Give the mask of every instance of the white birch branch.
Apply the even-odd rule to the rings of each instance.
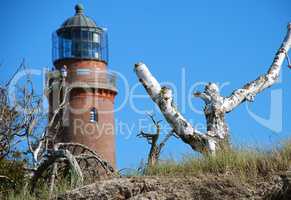
[[[255,80],[246,84],[243,88],[235,90],[230,97],[224,99],[223,108],[225,112],[229,112],[231,111],[245,101],[254,101],[255,96],[259,93],[275,84],[279,77],[282,66],[283,63],[286,57],[291,45],[291,24],[288,25],[288,30],[284,40],[273,61],[271,66],[267,72],[267,73],[261,76],[260,76]]]

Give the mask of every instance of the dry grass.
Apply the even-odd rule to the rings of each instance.
[[[213,175],[226,174],[235,175],[244,178],[266,177],[271,174],[288,170],[291,166],[291,141],[283,145],[280,149],[274,150],[271,152],[262,152],[254,150],[235,150],[226,152],[222,152],[218,153],[214,156],[207,156],[199,158],[188,157],[179,162],[172,161],[168,161],[161,163],[154,167],[145,169],[144,175],[155,176],[186,176],[206,174],[215,174]]]

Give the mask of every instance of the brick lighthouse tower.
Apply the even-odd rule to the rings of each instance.
[[[56,139],[59,142],[74,142],[83,144],[94,150],[115,167],[115,147],[114,124],[114,99],[117,93],[115,82],[115,76],[107,70],[108,55],[107,33],[105,29],[97,26],[94,20],[84,15],[84,7],[79,4],[75,6],[75,15],[67,19],[53,34],[53,63],[55,68],[47,73],[46,77],[47,87],[51,89],[47,93],[49,101],[49,120],[58,107],[64,102],[66,102],[60,118],[56,120],[62,120],[60,132],[58,131]]]

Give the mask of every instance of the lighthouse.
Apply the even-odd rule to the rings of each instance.
[[[60,122],[60,127],[54,127],[55,133],[56,142],[79,143],[87,146],[99,154],[113,166],[115,166],[115,147],[114,124],[114,100],[117,93],[116,84],[116,76],[108,71],[108,47],[107,30],[96,25],[95,21],[84,14],[84,8],[81,4],[75,5],[75,15],[69,18],[53,33],[52,42],[52,60],[55,67],[46,73],[46,88],[49,105],[49,120],[51,120],[58,108],[63,107],[61,113],[55,121]]]

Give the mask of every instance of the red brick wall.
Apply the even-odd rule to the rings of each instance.
[[[77,88],[70,91],[69,104],[69,110],[67,115],[65,115],[68,120],[68,122],[62,134],[58,139],[64,142],[77,142],[88,146],[101,155],[115,167],[115,146],[114,123],[114,99],[116,92],[104,89],[86,89]],[[94,74],[78,76],[76,72],[77,69],[87,69],[105,71],[108,69],[104,62],[75,60],[68,60],[63,62],[58,62],[56,65],[57,68],[65,64],[68,70],[68,75],[67,80],[69,84],[76,81],[85,81],[91,78],[94,78]],[[98,114],[98,121],[95,123],[90,122],[90,111],[94,106],[97,110]],[[74,112],[75,109],[79,113]]]
[[[64,65],[70,66],[71,69],[76,68],[81,68],[89,66],[93,66],[93,67],[106,70],[107,68],[107,67],[106,63],[101,61],[87,60],[68,59],[67,59],[66,60],[60,61],[59,61],[56,63],[55,64],[56,68],[59,68],[63,66]]]

